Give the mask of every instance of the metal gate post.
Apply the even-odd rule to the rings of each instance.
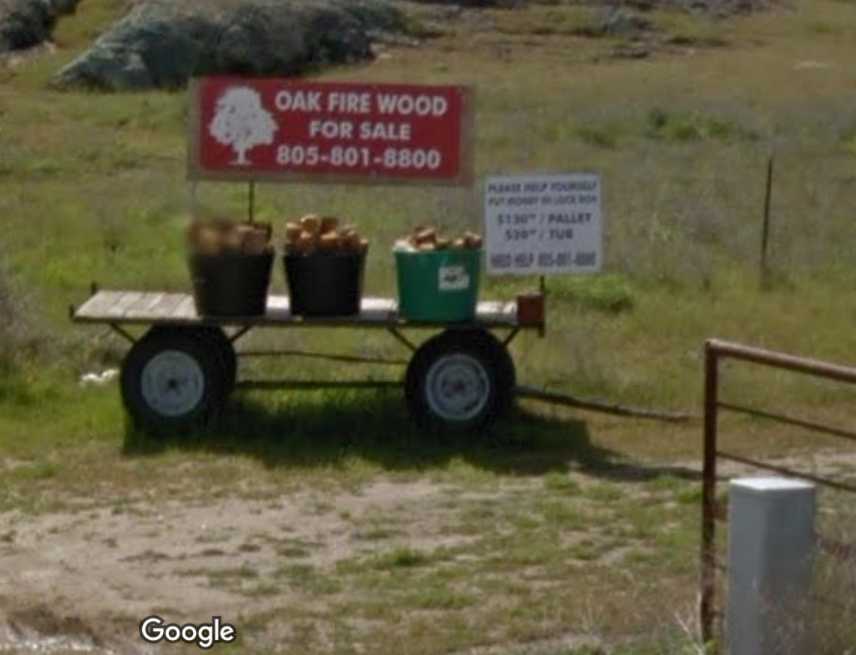
[[[718,383],[718,354],[713,344],[709,340],[705,344],[704,422],[703,484],[700,569],[701,567],[700,621],[703,643],[708,644],[714,640],[716,568],[715,532],[716,510],[716,475]]]

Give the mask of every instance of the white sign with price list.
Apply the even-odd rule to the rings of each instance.
[[[488,177],[485,182],[485,205],[487,272],[492,275],[512,274],[591,273],[600,271],[602,258],[601,217],[601,191],[600,178],[597,174],[584,173]]]

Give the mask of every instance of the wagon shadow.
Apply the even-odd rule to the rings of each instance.
[[[646,466],[626,459],[619,453],[593,443],[586,422],[575,418],[547,417],[519,408],[484,434],[430,434],[418,430],[408,418],[401,391],[388,389],[379,391],[349,390],[303,392],[286,395],[267,394],[264,404],[250,394],[235,394],[216,426],[204,432],[185,437],[155,438],[142,434],[129,425],[126,429],[123,453],[129,457],[145,457],[176,449],[189,452],[253,457],[268,467],[301,469],[334,468],[356,457],[372,462],[391,472],[426,471],[444,466],[454,459],[462,460],[480,469],[504,475],[539,475],[551,472],[566,472],[570,467],[595,476],[624,481],[644,481],[666,474],[678,477],[698,477],[696,471],[670,466]]]

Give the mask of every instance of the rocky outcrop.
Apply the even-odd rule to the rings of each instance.
[[[57,86],[80,86],[116,91],[155,88],[178,88],[184,86],[192,75],[204,74],[290,75],[328,64],[345,63],[370,58],[372,40],[382,34],[406,32],[405,18],[399,10],[382,0],[230,0],[149,0],[139,4],[94,43],[91,48],[59,72],[54,81]]]
[[[29,48],[36,46],[49,39],[54,26],[57,20],[61,15],[74,12],[79,0],[0,0],[0,53]]]
[[[425,4],[450,5],[454,5],[462,7],[479,8],[517,8],[525,6],[529,0],[411,0],[415,2]]]
[[[650,10],[659,8],[674,9],[715,16],[723,16],[750,13],[769,9],[776,4],[781,4],[780,0],[625,0],[622,4],[639,10]]]

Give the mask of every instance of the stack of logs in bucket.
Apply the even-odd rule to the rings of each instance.
[[[262,223],[248,224],[222,220],[194,221],[187,232],[188,250],[188,262],[192,279],[194,299],[198,315],[236,316],[251,316],[263,314],[266,310],[267,292],[270,281],[274,252],[271,242],[271,225]]]
[[[394,248],[398,283],[399,315],[409,320],[431,322],[441,321],[448,322],[470,321],[475,317],[479,287],[479,273],[481,262],[482,237],[469,231],[457,238],[449,238],[442,235],[436,228],[428,226],[416,226],[410,235],[397,241]]]
[[[482,236],[468,231],[458,238],[449,238],[444,236],[433,226],[420,225],[413,228],[410,235],[396,241],[394,250],[402,252],[412,252],[416,251],[425,252],[452,249],[466,249],[477,250],[482,247]]]
[[[218,219],[193,222],[187,232],[188,256],[197,314],[214,316],[252,316],[264,314],[275,251],[272,241],[272,229],[270,223],[243,223]],[[285,225],[284,262],[286,278],[290,293],[290,309],[293,314],[309,316],[335,316],[359,313],[365,258],[370,243],[351,225],[340,226],[339,218],[311,214]]]
[[[328,316],[343,316],[359,314],[366,257],[370,242],[360,236],[355,227],[347,225],[340,228],[340,220],[335,217],[326,217],[310,214],[295,222],[288,222],[285,229],[285,270],[290,296],[290,309],[293,314],[313,317]]]
[[[188,231],[188,243],[191,253],[213,256],[229,253],[233,254],[260,255],[274,252],[271,242],[272,231],[270,223],[236,223],[226,220],[219,219],[205,222],[197,221],[192,223]]]
[[[285,249],[288,254],[303,255],[309,255],[317,251],[326,252],[349,252],[357,254],[367,252],[369,245],[368,240],[361,237],[354,226],[340,227],[338,217],[326,217],[310,214],[302,218],[297,222],[290,222],[285,225]]]
[[[289,293],[290,312],[295,315],[314,317],[355,315],[360,311],[365,263],[369,242],[352,226],[336,218],[311,214],[285,224],[283,264]],[[271,225],[266,223],[239,223],[223,220],[193,222],[188,231],[189,259],[197,311],[200,315],[229,316],[253,316],[265,313],[274,255]],[[464,321],[473,319],[478,295],[482,237],[469,231],[455,238],[444,236],[434,227],[422,225],[414,228],[408,236],[397,241],[394,248],[397,270],[400,314],[403,318],[422,321]]]

